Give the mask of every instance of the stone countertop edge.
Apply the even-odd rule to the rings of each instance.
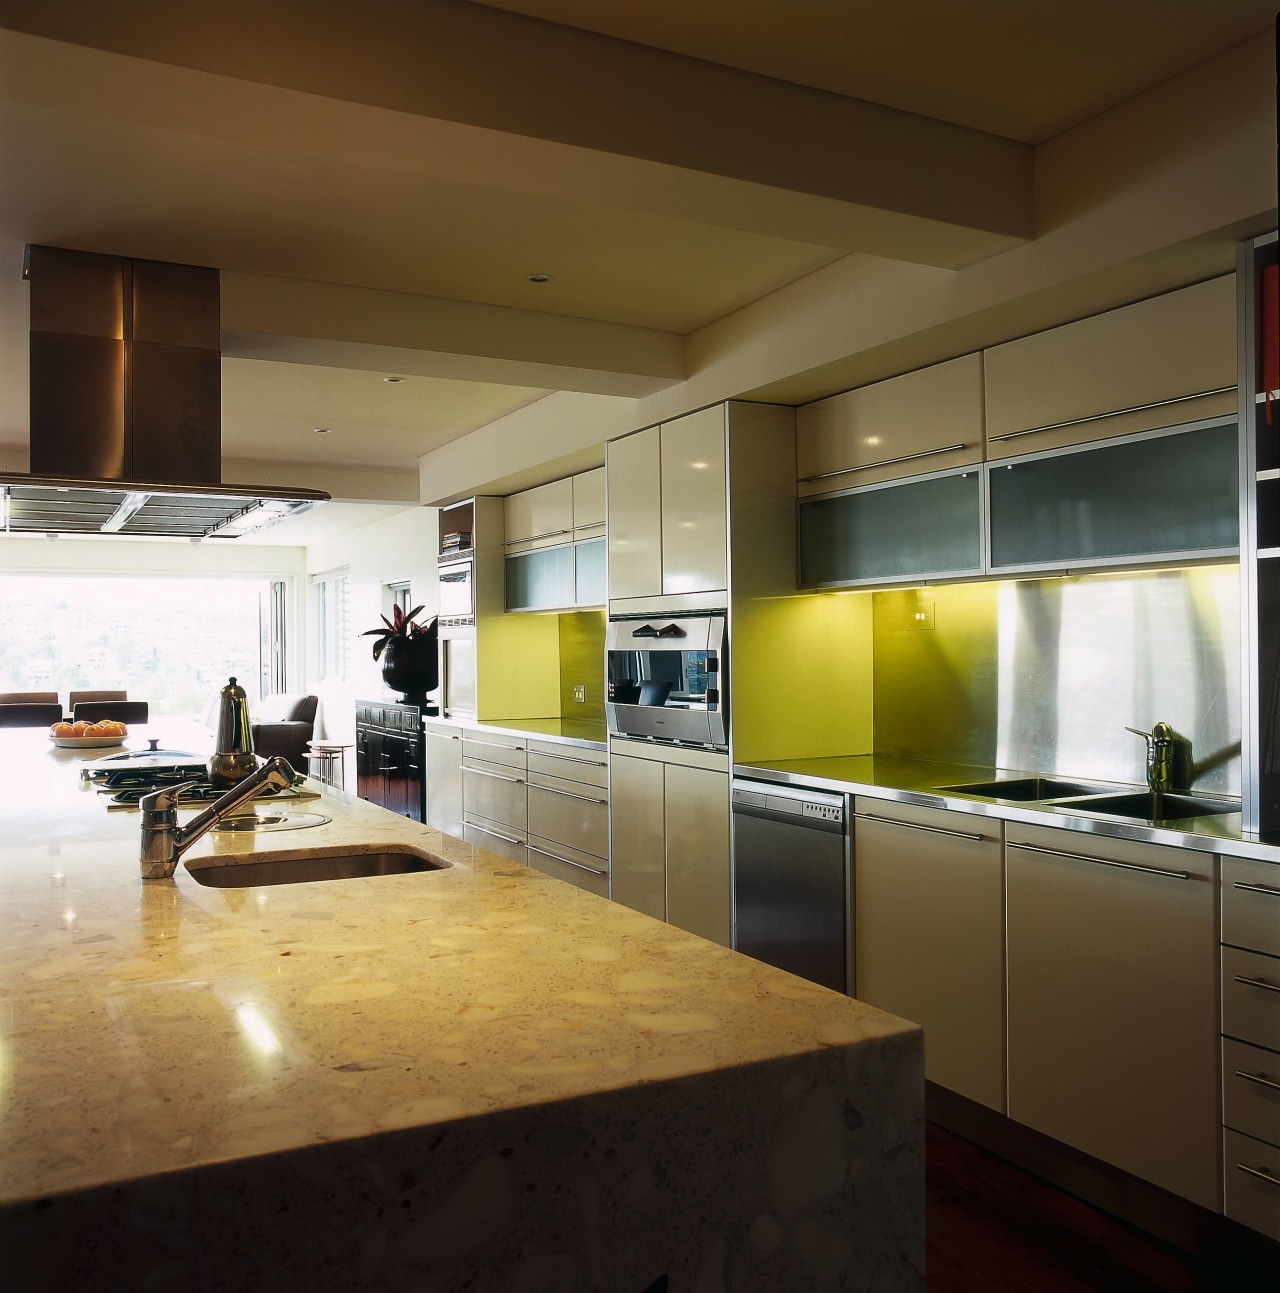
[[[92,791],[71,789],[61,805],[0,808],[0,1051],[5,1117],[0,1123],[0,1206],[414,1128],[470,1122],[533,1108],[831,1052],[872,1055],[919,1034],[916,1026],[339,792],[323,794],[329,825],[280,834],[210,833],[192,847],[171,882],[138,878],[138,815],[107,813]],[[413,851],[451,864],[439,871],[244,889],[204,887],[192,873],[203,865],[383,849]]]
[[[1034,826],[1056,828],[1100,836],[1189,849],[1280,864],[1280,844],[1242,837],[1239,810],[1206,817],[1183,819],[1175,826],[1159,826],[1139,820],[1089,815],[1083,807],[1071,808],[964,795],[946,788],[958,784],[1047,775],[986,766],[956,765],[870,755],[853,755],[733,764],[733,776],[794,785],[960,812]],[[1108,783],[1096,778],[1078,778],[1113,792],[1144,791],[1145,787],[1123,783]],[[1199,794],[1194,790],[1176,793]]]

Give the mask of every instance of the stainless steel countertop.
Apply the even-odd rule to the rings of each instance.
[[[520,737],[529,737],[577,747],[591,749],[603,754],[607,753],[607,730],[604,722],[563,719],[528,719],[482,720],[463,718],[430,716],[423,719],[424,725],[445,725],[466,730],[486,731]]]
[[[872,755],[853,755],[733,765],[733,775],[951,810],[1032,825],[1057,827],[1101,836],[1133,840],[1280,863],[1280,843],[1241,837],[1239,810],[1161,824],[1093,814],[1079,806],[1061,807],[956,793],[943,787],[1046,774],[982,766],[940,763]],[[1121,792],[1147,789],[1133,784],[1107,783],[1094,778],[1069,778]]]

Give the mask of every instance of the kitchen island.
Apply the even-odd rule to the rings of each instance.
[[[53,750],[42,732],[0,732],[5,798],[0,808],[0,1249],[6,1288],[337,1288],[547,1290],[923,1288],[922,1036],[916,1027],[339,793],[297,806],[333,819],[308,831],[211,834],[193,847],[172,881],[139,880],[137,812],[109,812],[78,776],[84,754]],[[200,885],[201,867],[304,856],[405,851],[437,865],[421,873],[249,888]]]

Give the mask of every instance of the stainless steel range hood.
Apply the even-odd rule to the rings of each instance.
[[[178,538],[233,539],[330,499],[323,491],[264,489],[221,483],[219,277],[216,269],[29,246],[23,272],[30,281],[30,474],[0,473],[0,532],[15,534],[75,533]]]

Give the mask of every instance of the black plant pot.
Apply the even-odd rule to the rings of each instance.
[[[407,701],[423,703],[427,693],[436,689],[438,679],[437,633],[433,630],[425,634],[404,638],[393,638],[388,641],[381,658],[383,682],[393,691],[403,694]]]

